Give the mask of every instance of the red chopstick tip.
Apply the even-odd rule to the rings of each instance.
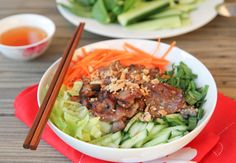
[[[37,146],[30,146],[31,151],[32,150],[36,150],[37,148]]]

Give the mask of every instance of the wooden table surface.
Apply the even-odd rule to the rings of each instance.
[[[38,1],[34,0],[13,0],[9,1],[5,0],[0,0],[0,19],[12,15],[22,13],[35,13],[47,16],[55,22],[57,28],[55,36],[50,47],[44,55],[35,60],[28,62],[20,62],[8,59],[0,55],[0,163],[13,162],[20,162],[24,163],[29,162],[40,162],[44,163],[61,162],[68,162],[70,161],[44,142],[42,140],[37,151],[30,151],[22,149],[22,144],[28,130],[28,128],[15,117],[14,113],[13,104],[15,96],[22,90],[28,86],[38,82],[45,71],[54,61],[60,57],[69,38],[74,29],[74,27],[63,18],[58,12],[56,8],[55,0],[42,0]],[[177,42],[177,46],[193,54],[205,64],[211,71],[217,83],[219,91],[236,100],[236,18],[225,18],[219,16],[207,25],[191,33],[169,39],[162,40],[167,43],[176,40]],[[81,41],[80,46],[107,39],[108,38],[85,32]],[[236,2],[236,0],[227,0],[229,1]]]

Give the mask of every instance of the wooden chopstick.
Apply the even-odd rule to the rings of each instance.
[[[32,126],[24,142],[23,147],[27,149],[31,148],[29,149],[35,150],[37,147],[39,143],[42,132],[47,122],[51,112],[53,106],[58,94],[64,78],[72,58],[75,50],[77,46],[83,31],[84,26],[85,24],[84,23],[80,23],[80,24],[76,29],[74,34],[64,54],[63,55],[59,65],[50,85],[46,95],[39,110]]]

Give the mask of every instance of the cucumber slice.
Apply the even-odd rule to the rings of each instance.
[[[140,111],[139,113],[138,113],[132,118],[131,119],[126,126],[124,130],[126,132],[128,132],[129,128],[133,125],[135,121],[137,121],[142,114]]]
[[[167,128],[170,129],[172,131],[174,131],[175,130],[184,132],[187,131],[188,127],[185,125],[180,125],[176,126]]]
[[[147,137],[143,140],[139,142],[134,146],[138,148],[141,147],[142,147],[142,145],[151,140],[163,129],[167,127],[166,125],[155,125],[149,133]]]
[[[118,20],[121,25],[125,26],[134,22],[140,20],[149,16],[153,14],[153,13],[157,13],[159,11],[169,6],[169,1],[167,0],[160,0],[162,1],[157,1],[145,2],[141,3],[134,8],[129,10],[128,11],[123,13],[118,16]]]
[[[167,142],[171,142],[176,140],[184,136],[182,135],[180,135],[169,139]]]
[[[166,125],[155,125],[151,131],[150,132],[149,136],[153,137],[155,135],[163,129],[167,127]]]
[[[105,146],[115,148],[119,148],[119,145],[118,145],[114,143],[109,143]]]
[[[129,131],[130,138],[131,137],[132,137],[136,135],[140,132],[146,128],[147,124],[148,123],[139,122],[135,122],[131,127]]]
[[[169,138],[173,138],[179,136],[183,136],[184,135],[184,131],[174,130],[171,132],[171,137]]]
[[[104,146],[108,146],[109,143],[113,143],[115,141],[119,138],[121,138],[121,132],[120,131],[113,134],[109,134],[101,138],[100,137],[98,141],[95,141],[97,140],[92,141],[92,143]]]
[[[183,12],[179,10],[170,8],[171,9],[168,9],[164,11],[153,15],[148,18],[153,19],[154,19],[166,17],[173,16],[180,16]]]
[[[148,147],[160,144],[166,142],[169,138],[171,134],[171,132],[170,128],[165,128],[167,129],[163,129],[160,133],[157,134],[155,138],[143,145],[143,147]]]
[[[109,138],[107,137],[111,137],[112,134],[109,134],[105,135],[99,138],[95,139],[91,141],[90,142],[90,143],[95,144],[99,144],[99,142],[101,142],[103,140]]]
[[[125,133],[122,138],[122,141],[124,141],[130,138],[129,133]]]
[[[179,0],[179,4],[191,4],[196,2],[196,0]]]
[[[123,142],[120,147],[123,148],[131,148],[132,147],[137,143],[143,140],[144,140],[147,135],[147,131],[145,130],[141,132],[135,136]]]
[[[150,131],[152,130],[154,126],[154,122],[149,122],[146,127],[146,129],[148,132],[152,132]]]
[[[118,146],[120,143],[122,139],[122,137],[119,137],[118,139],[114,141],[114,145],[115,144]]]
[[[138,142],[133,146],[136,148],[141,148],[145,142],[145,138],[144,140],[142,140]]]
[[[155,122],[162,125],[167,125],[167,121],[166,123],[162,118],[156,118],[156,121]]]
[[[184,12],[189,12],[196,9],[197,8],[197,4],[180,4],[182,5],[177,5],[172,8],[177,9]]]
[[[137,23],[127,26],[127,29],[132,30],[146,31],[149,30],[149,31],[152,30],[171,28],[178,28],[182,26],[180,17],[178,16],[169,16],[171,17],[167,17],[151,20],[145,21],[138,23]]]
[[[185,125],[187,122],[182,116],[181,114],[168,114],[170,115],[166,115],[164,118],[168,123],[169,124],[172,126],[179,125]]]

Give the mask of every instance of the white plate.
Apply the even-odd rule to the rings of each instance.
[[[60,6],[58,4],[57,7],[59,11],[62,15],[64,17],[70,22],[75,25],[78,25],[80,21],[81,22],[86,22],[86,24],[85,29],[90,32],[100,35],[117,38],[133,38],[152,39],[156,39],[157,37],[166,38],[176,36],[190,32],[195,30],[205,25],[215,18],[217,14],[215,10],[216,5],[224,2],[224,0],[204,0],[206,1],[199,5],[198,9],[192,12],[190,16],[192,21],[192,24],[188,26],[182,28],[176,29],[156,30],[154,31],[133,31],[125,29],[125,28],[118,24],[102,24],[97,21],[93,19],[87,18],[83,18],[75,15],[69,12]],[[68,1],[66,0],[55,0],[58,2],[62,3],[66,3]]]

